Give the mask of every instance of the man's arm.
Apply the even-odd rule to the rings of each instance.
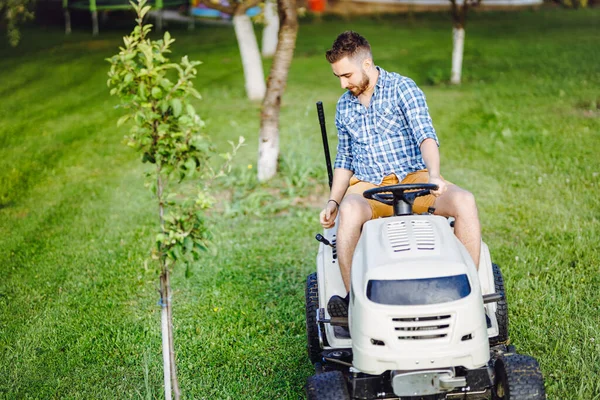
[[[424,93],[417,86],[411,79],[406,78],[401,81],[399,88],[399,104],[406,117],[413,136],[416,141],[419,145],[422,157],[429,174],[429,183],[438,185],[438,190],[430,192],[437,197],[446,192],[447,186],[444,180],[440,178],[440,161],[437,136],[430,117]]]
[[[421,153],[429,174],[429,183],[438,185],[438,190],[430,192],[436,197],[442,195],[447,189],[447,184],[440,176],[440,159],[438,146],[436,141],[431,138],[426,138],[420,145]]]
[[[349,185],[349,181],[353,174],[351,170],[353,158],[351,148],[352,144],[352,140],[340,116],[340,103],[338,102],[336,109],[336,127],[338,131],[338,141],[337,152],[334,167],[333,179],[329,199],[325,207],[320,214],[320,222],[324,228],[330,228],[334,226],[335,218],[339,210],[339,206]]]
[[[398,102],[401,109],[405,116],[411,132],[416,142],[420,145],[428,138],[432,139],[439,145],[438,139],[429,112],[425,96],[422,90],[409,78],[405,78],[399,82],[398,91]]]
[[[335,168],[333,178],[332,186],[329,199],[333,200],[339,204],[342,200],[345,193],[349,185],[349,181],[353,174],[353,172],[349,170],[341,168]]]
[[[324,228],[330,228],[334,226],[336,217],[339,210],[339,206],[348,187],[350,179],[353,175],[353,172],[349,170],[341,168],[335,168],[333,178],[332,186],[328,202],[320,214],[320,222]]]

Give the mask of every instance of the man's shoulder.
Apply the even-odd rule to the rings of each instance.
[[[401,91],[408,90],[417,87],[413,79],[395,72],[386,71],[381,68],[380,69],[383,73],[386,87],[390,87]]]
[[[337,102],[337,106],[338,108],[343,105],[350,102],[353,95],[352,95],[350,91],[346,90],[339,98]]]

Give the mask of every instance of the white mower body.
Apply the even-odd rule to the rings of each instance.
[[[498,335],[498,325],[495,317],[496,303],[485,304],[492,327],[487,327],[482,295],[495,293],[492,265],[487,246],[482,242],[479,272],[464,247],[455,236],[448,220],[442,217],[430,215],[405,215],[372,220],[365,224],[353,258],[349,321],[350,338],[343,328],[324,323],[325,349],[352,348],[353,358],[352,366],[358,371],[374,375],[389,371],[404,373],[417,370],[442,371],[452,367],[480,368],[490,360],[489,338]],[[317,258],[317,267],[319,308],[326,310],[328,300],[334,295],[345,296],[346,292],[341,276],[335,249],[321,244]],[[325,238],[335,244],[337,227],[324,231]]]

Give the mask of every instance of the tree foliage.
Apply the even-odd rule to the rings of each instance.
[[[589,4],[590,8],[591,7],[593,3],[593,1],[583,0],[553,0],[553,2],[558,4],[565,8],[579,9],[580,8],[587,8]]]
[[[34,13],[30,10],[35,0],[0,0],[0,17],[6,25],[8,38],[9,42],[12,46],[16,46],[19,42],[21,37],[18,25],[32,18]]]
[[[221,2],[217,0],[200,0],[200,3],[206,6],[206,7],[220,11],[226,14],[235,15],[239,15],[245,13],[249,9],[258,5],[263,1],[259,0],[236,0],[228,2]]]
[[[212,198],[207,194],[209,184],[215,177],[224,174],[224,169],[216,172],[209,166],[209,158],[214,154],[214,150],[202,131],[204,124],[189,99],[201,97],[194,87],[192,81],[197,73],[196,67],[201,62],[189,60],[185,55],[179,63],[171,63],[167,57],[174,40],[167,31],[161,40],[152,41],[147,37],[153,25],[143,25],[143,18],[151,8],[142,0],[138,5],[131,3],[138,13],[137,24],[131,35],[124,37],[124,44],[119,53],[108,60],[111,64],[108,85],[111,89],[110,93],[119,97],[124,108],[129,111],[119,120],[118,126],[129,120],[134,121],[126,144],[142,153],[142,161],[154,164],[156,168],[148,174],[151,190],[157,197],[161,211],[161,231],[156,237],[158,246],[156,256],[169,266],[179,260],[185,263],[198,257],[200,253],[206,249],[207,231],[204,224],[203,212],[213,204]],[[192,197],[181,192],[185,187],[182,183],[185,178],[201,178],[203,183]],[[240,137],[240,143],[233,145],[233,152],[225,154],[227,168],[233,154],[242,142]],[[176,72],[176,80],[172,81],[169,76]]]
[[[460,1],[454,0],[450,0],[451,4],[451,13],[454,27],[459,28],[463,28],[466,26],[466,22],[469,9],[477,6],[481,4],[481,0],[466,0]]]

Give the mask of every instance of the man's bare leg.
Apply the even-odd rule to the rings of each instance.
[[[372,215],[372,210],[366,199],[360,195],[356,194],[350,194],[344,198],[340,206],[338,224],[339,224],[337,234],[336,245],[340,270],[345,287],[348,293],[350,291],[352,258],[361,233],[362,225],[371,219]]]
[[[481,232],[476,203],[473,195],[469,192],[455,185],[449,185],[447,191],[435,200],[434,206],[435,210],[435,214],[455,218],[454,232],[457,237],[466,248],[473,260],[477,269],[479,268],[479,263],[481,243]]]

